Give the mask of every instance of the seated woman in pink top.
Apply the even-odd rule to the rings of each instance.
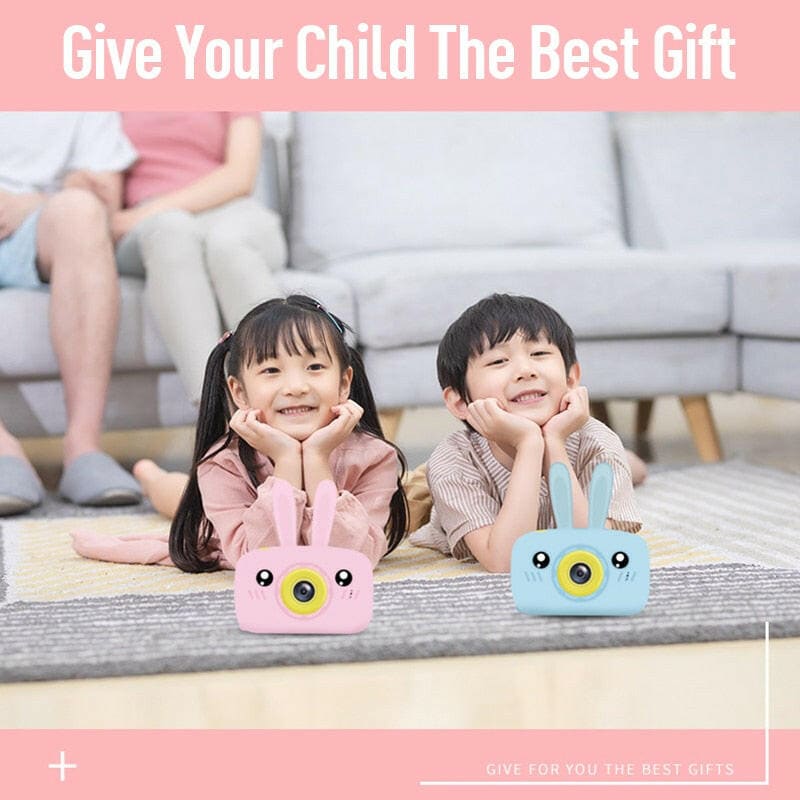
[[[106,536],[89,533],[73,533],[74,547],[83,556],[121,562],[173,564],[190,573],[233,568],[240,557],[251,550],[279,544],[272,504],[274,480],[281,477],[294,487],[300,542],[308,545],[315,492],[321,481],[332,478],[339,490],[330,545],[362,551],[374,565],[400,542],[407,529],[407,504],[398,477],[406,465],[400,452],[383,437],[373,397],[359,354],[345,342],[345,324],[309,297],[296,295],[264,302],[246,315],[234,334],[223,336],[209,357],[200,409],[193,462],[188,479],[173,472],[164,484],[165,473],[147,461],[145,487],[157,485],[170,496],[180,499],[168,537]]]
[[[121,274],[146,276],[146,300],[190,398],[196,405],[199,401],[204,365],[224,326],[232,329],[250,308],[260,301],[281,294],[273,273],[286,265],[286,246],[279,216],[251,197],[257,176],[262,144],[262,129],[260,115],[222,112],[123,112],[123,129],[140,155],[125,177],[125,208],[112,218],[113,233],[118,242],[117,263]]]

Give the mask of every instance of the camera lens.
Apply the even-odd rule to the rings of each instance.
[[[301,603],[306,603],[311,601],[314,597],[316,592],[314,586],[309,581],[301,580],[294,585],[292,592],[295,599]]]
[[[582,562],[578,562],[571,567],[569,571],[570,580],[576,584],[581,585],[586,584],[591,579],[592,573],[588,565]]]
[[[602,590],[606,580],[606,564],[594,550],[587,549],[572,549],[564,553],[558,560],[556,571],[557,586],[569,597],[583,599],[588,598]]]
[[[290,613],[301,616],[308,617],[318,613],[326,606],[329,598],[329,588],[328,583],[320,572],[312,566],[298,566],[291,569],[280,578],[279,599],[282,604]]]

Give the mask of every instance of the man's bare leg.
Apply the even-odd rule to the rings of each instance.
[[[50,333],[62,377],[67,415],[67,428],[63,442],[64,469],[58,491],[71,502],[88,505],[125,505],[140,502],[141,493],[134,478],[99,448],[119,315],[119,290],[106,208],[93,194],[81,189],[67,189],[50,198],[42,208],[37,233],[38,266],[42,279],[50,282]]]
[[[58,360],[63,383],[68,424],[63,443],[65,466],[84,453],[99,450],[103,416],[119,317],[119,290],[106,209],[94,195],[83,190],[67,189],[53,196],[43,207],[38,229],[38,250],[40,275],[51,284],[50,325],[52,343]]]

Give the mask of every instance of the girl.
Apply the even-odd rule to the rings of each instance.
[[[275,478],[283,478],[293,486],[299,521],[299,542],[307,544],[315,491],[321,480],[332,479],[340,490],[330,545],[359,550],[375,564],[400,542],[407,529],[407,506],[398,478],[406,464],[400,452],[384,439],[360,355],[344,341],[346,325],[309,297],[294,295],[266,301],[247,314],[233,334],[226,334],[212,351],[206,368],[192,466],[188,479],[172,473],[164,484],[164,473],[149,461],[139,467],[145,490],[161,484],[160,510],[183,491],[167,538],[105,537],[84,533],[73,535],[75,549],[85,556],[134,563],[171,563],[188,572],[202,572],[234,567],[239,558],[252,549],[279,544],[272,509],[272,491]]]

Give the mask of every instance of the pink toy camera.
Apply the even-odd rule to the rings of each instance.
[[[298,545],[295,503],[291,486],[285,481],[276,478],[273,490],[274,511],[280,546],[264,548],[249,552],[238,561],[235,571],[234,594],[237,619],[241,630],[257,633],[297,633],[314,634],[355,633],[364,630],[371,620],[373,599],[372,565],[364,553],[328,545],[334,518],[337,490],[332,480],[318,484],[313,510],[310,546]]]

